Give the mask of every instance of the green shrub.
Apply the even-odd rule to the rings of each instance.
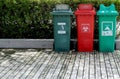
[[[51,19],[50,12],[51,10],[52,12],[52,5],[54,5],[54,3],[50,5],[49,4],[44,2],[45,3],[32,2],[25,0],[27,1],[22,1],[18,0],[18,1],[15,0],[11,1],[7,0],[2,0],[0,3],[1,3],[0,7],[1,5],[0,12],[1,12],[0,17],[1,22],[0,23],[0,37],[3,38],[53,38],[52,24],[50,22],[49,24],[50,17]]]
[[[109,5],[112,3],[114,3],[115,4],[118,11],[120,11],[120,5],[119,7],[120,1],[116,0],[99,0],[101,1],[95,0],[0,0],[0,38],[53,38],[53,24],[51,23],[52,15],[51,17],[50,13],[56,4],[65,3],[69,5],[72,9],[74,12],[78,5],[78,4],[83,3],[89,3],[93,4],[96,8],[97,11],[99,8],[99,4],[104,3],[102,4]],[[74,26],[72,26],[72,30],[71,37],[74,38],[76,37],[76,27]],[[75,21],[74,19],[73,22]]]

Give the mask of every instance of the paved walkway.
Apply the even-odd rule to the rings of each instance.
[[[113,53],[107,53],[105,54],[96,52],[90,53],[87,52],[85,53],[71,52],[62,54],[55,53],[54,51],[46,49],[39,50],[33,49],[14,49],[16,50],[10,49],[1,49],[0,52],[0,79],[120,79],[120,51],[116,51]]]

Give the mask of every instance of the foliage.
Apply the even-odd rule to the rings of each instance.
[[[97,11],[99,8],[99,4],[104,3],[102,4],[109,5],[112,3],[114,3],[115,4],[118,11],[120,11],[120,5],[119,7],[120,1],[118,0],[85,0],[0,0],[0,38],[53,38],[53,26],[51,21],[52,17],[50,13],[55,5],[57,4],[64,3],[69,4],[72,9],[74,12],[78,5],[78,4],[83,3],[92,3],[96,8]],[[72,38],[74,38],[76,37],[75,32],[76,34],[76,29],[74,25],[72,28],[72,33],[71,33]],[[74,20],[73,21],[74,23]]]

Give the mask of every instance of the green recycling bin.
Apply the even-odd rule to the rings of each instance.
[[[59,4],[54,7],[56,8],[54,8],[52,13],[53,17],[54,32],[54,50],[58,52],[66,52],[70,50],[70,41],[71,27],[71,15],[73,15],[73,13],[71,9],[70,7],[69,9],[69,6],[65,4]]]
[[[118,16],[118,12],[115,10],[115,8],[114,4],[111,4],[111,5],[107,7],[102,4],[100,6],[100,10],[97,12],[99,25],[99,51],[102,52],[113,52],[114,51],[115,43],[116,29],[116,17]]]

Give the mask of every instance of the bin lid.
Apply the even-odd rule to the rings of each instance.
[[[69,10],[69,6],[66,4],[58,4],[55,6],[55,10],[61,11],[62,10]]]
[[[79,4],[77,10],[75,11],[75,15],[92,15],[90,14],[95,15],[96,14],[95,9],[92,4]]]
[[[65,4],[57,4],[53,10],[52,15],[73,15],[73,13],[71,9],[70,7],[69,9],[69,5]]]
[[[92,4],[79,4],[78,9],[81,10],[92,10],[93,8]]]
[[[115,5],[113,4],[112,3],[109,7],[108,5],[107,7],[102,4],[100,4],[100,8],[98,12],[97,11],[97,15],[118,15],[118,13],[115,9]]]

